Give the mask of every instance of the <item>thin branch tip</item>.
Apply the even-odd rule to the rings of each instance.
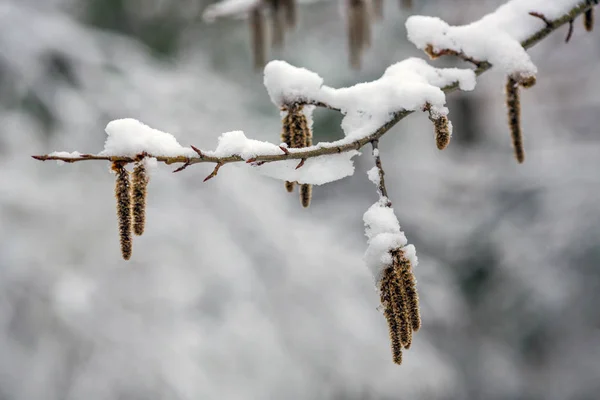
[[[215,165],[215,166],[213,171],[202,181],[205,182],[217,176],[219,170],[223,163],[219,162]]]
[[[190,146],[198,155],[202,160],[204,157],[204,155],[201,150],[193,145],[190,145]]]

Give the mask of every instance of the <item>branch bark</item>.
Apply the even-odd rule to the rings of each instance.
[[[370,135],[349,143],[338,145],[331,143],[322,143],[318,145],[301,149],[282,149],[282,153],[278,155],[257,155],[252,161],[259,163],[273,162],[293,159],[302,160],[327,155],[357,150],[368,144],[376,142],[400,121],[415,111],[402,110],[393,114],[392,118]],[[217,157],[208,155],[192,146],[198,155],[194,157],[180,156],[172,157],[158,156],[150,154],[138,155],[133,157],[121,156],[103,156],[91,154],[86,154],[76,157],[66,157],[47,155],[35,155],[31,157],[41,161],[57,160],[69,163],[92,160],[101,160],[115,162],[134,162],[145,156],[154,158],[168,165],[176,163],[183,163],[184,167],[194,164],[207,162],[216,164],[220,167],[225,164],[236,162],[247,162],[242,156],[234,155],[223,157]],[[540,14],[534,13],[533,17],[542,18],[546,22],[546,26],[533,34],[521,43],[523,47],[527,49],[533,46],[564,25],[569,24],[577,17],[584,13],[599,2],[595,0],[587,0],[581,2],[566,14],[554,20],[548,20]],[[485,61],[476,60],[456,54],[460,58],[476,65],[475,74],[479,76],[491,69],[492,65]],[[341,110],[321,102],[307,100],[304,104],[340,111]],[[446,93],[450,93],[458,89],[458,82],[441,88]]]

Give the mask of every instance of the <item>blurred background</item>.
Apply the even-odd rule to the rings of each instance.
[[[366,245],[361,214],[378,198],[365,172],[373,166],[368,149],[356,161],[356,175],[315,189],[312,207],[302,210],[297,194],[286,194],[282,182],[259,176],[241,166],[227,165],[213,181],[201,182],[213,167],[200,164],[175,175],[163,164],[154,172],[149,185],[147,233],[135,239],[132,261],[125,262],[120,257],[113,194],[114,179],[106,162],[89,162],[66,165],[33,161],[29,156],[58,150],[100,152],[105,139],[104,127],[112,119],[131,117],[175,135],[181,144],[213,149],[221,132],[242,129],[251,138],[279,141],[279,114],[262,86],[262,74],[253,70],[248,27],[244,20],[223,19],[207,25],[201,16],[209,0],[1,0],[0,5],[0,382],[0,400],[342,399],[355,400],[420,399],[597,399],[600,388],[600,116],[598,31],[587,35],[578,20],[571,43],[565,45],[566,26],[530,51],[539,68],[538,85],[522,95],[526,163],[518,166],[513,157],[505,114],[502,75],[494,70],[480,78],[475,92],[448,96],[455,135],[447,151],[436,150],[431,124],[424,115],[414,115],[400,122],[380,143],[388,187],[399,221],[421,260],[416,270],[424,323],[400,367],[392,363],[387,328],[371,276],[361,261]],[[339,2],[327,1],[299,6],[299,26],[287,35],[285,48],[269,55],[318,72],[329,86],[345,86],[379,77],[388,65],[410,56],[425,57],[406,40],[404,22],[411,13],[439,16],[452,24],[467,23],[498,7],[500,0],[415,0],[413,10],[400,10],[396,1],[385,2],[385,20],[374,24],[373,41],[359,72],[348,67],[344,14]],[[319,109],[315,115],[315,142],[341,137],[339,114]],[[461,65],[444,59],[434,65]]]

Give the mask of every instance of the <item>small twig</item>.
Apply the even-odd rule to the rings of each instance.
[[[214,169],[211,174],[206,177],[203,181],[204,182],[209,181],[207,180],[211,179],[217,175],[220,168],[220,167],[224,164],[219,162],[219,163],[216,164]]]
[[[543,14],[536,12],[529,12],[529,15],[540,19],[545,23],[547,27],[552,27],[552,22],[546,18]]]
[[[378,146],[378,139],[371,141],[371,144],[373,149],[372,154],[375,161],[375,165],[378,170],[379,174],[379,179],[378,190],[381,198],[385,198],[387,207],[391,207],[393,205],[389,199],[386,187],[384,178],[385,172],[384,172],[382,164]]]
[[[574,21],[572,18],[569,22],[569,27],[567,35],[565,41],[565,43],[568,43],[570,40],[574,31]]]
[[[205,157],[201,150],[196,147],[192,145],[189,146],[198,154],[198,155],[201,159],[205,159],[203,158]]]
[[[286,147],[282,146],[280,146],[278,147],[282,150],[284,154],[289,155],[289,151]]]
[[[192,164],[189,161],[185,163],[180,167],[174,170],[173,173],[176,173],[182,171],[188,167],[188,166]]]
[[[304,164],[306,160],[306,158],[302,158],[298,165],[295,168],[296,170],[302,167]]]

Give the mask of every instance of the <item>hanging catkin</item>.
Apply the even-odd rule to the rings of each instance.
[[[135,167],[133,172],[132,187],[133,213],[133,230],[134,234],[139,236],[143,234],[145,226],[146,214],[146,208],[147,186],[149,181],[145,166],[142,162],[138,162]]]
[[[258,7],[250,11],[249,20],[251,41],[253,54],[254,66],[256,70],[262,69],[266,62],[266,48],[265,44],[266,40],[264,16],[260,8]]]
[[[114,162],[112,165],[112,169],[116,175],[115,196],[117,201],[116,205],[118,224],[120,242],[122,257],[126,260],[130,259],[132,252],[132,234],[131,201],[131,193],[129,172],[125,168],[124,163]]]
[[[508,121],[515,157],[519,163],[523,163],[525,156],[520,120],[520,109],[519,86],[517,81],[513,77],[508,77],[505,89],[506,95],[506,102],[508,114]]]
[[[386,320],[388,324],[393,363],[400,364],[402,363],[402,345],[400,337],[400,328],[398,324],[398,319],[395,310],[393,293],[394,293],[396,275],[394,271],[393,267],[388,267],[383,273],[382,279],[380,283],[380,298]]]

